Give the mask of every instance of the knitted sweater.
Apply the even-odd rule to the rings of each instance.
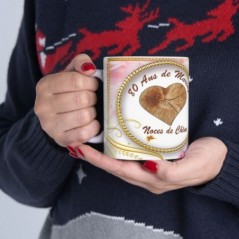
[[[190,0],[172,1],[164,0],[120,1],[70,0],[25,0],[25,11],[18,37],[9,65],[8,78],[8,89],[5,101],[0,107],[0,188],[17,201],[37,207],[51,207],[50,214],[40,238],[60,239],[64,238],[103,239],[188,238],[192,239],[239,238],[239,102],[238,98],[239,84],[239,5],[237,0],[204,0],[200,1]],[[221,171],[216,178],[204,185],[177,190],[158,195],[149,192],[139,187],[131,185],[85,162],[71,158],[68,154],[67,150],[57,145],[44,133],[33,110],[35,98],[35,87],[38,80],[45,75],[61,71],[78,53],[86,53],[90,55],[98,68],[102,68],[102,57],[112,55],[126,55],[185,56],[190,58],[190,143],[199,137],[212,136],[220,139],[228,146],[228,153]],[[103,119],[102,85],[99,86],[97,104],[98,118],[102,126]],[[103,146],[99,144],[92,146],[102,151]]]

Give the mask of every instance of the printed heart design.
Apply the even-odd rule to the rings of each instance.
[[[154,116],[167,124],[171,126],[174,120],[185,105],[187,98],[186,90],[184,86],[182,84],[178,83],[174,83],[165,88],[158,86],[153,86],[149,87],[142,92],[140,96],[139,101],[142,107],[148,112]]]

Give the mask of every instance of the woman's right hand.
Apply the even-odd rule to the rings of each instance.
[[[98,80],[91,76],[95,71],[95,67],[90,57],[84,54],[80,54],[72,60],[72,61],[63,72],[58,73],[45,76],[39,81],[36,87],[36,97],[34,109],[35,113],[38,117],[42,128],[50,137],[54,139],[56,143],[63,147],[71,145],[72,147],[81,145],[86,142],[91,138],[98,134],[100,127],[99,123],[96,119],[96,112],[95,105],[97,100],[96,91],[98,87]]]

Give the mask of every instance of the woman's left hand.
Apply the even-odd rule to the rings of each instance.
[[[217,176],[221,169],[227,153],[227,148],[221,140],[211,137],[204,137],[206,138],[201,138],[195,141],[190,145],[183,158],[179,160],[171,161],[162,160],[158,161],[147,161],[143,164],[138,161],[127,161],[114,159],[107,156],[87,145],[81,145],[77,150],[77,155],[84,160],[114,175],[131,184],[139,186],[152,192],[158,194],[173,190],[190,186],[194,186],[203,184],[211,180]]]

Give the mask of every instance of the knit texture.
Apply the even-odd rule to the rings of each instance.
[[[124,238],[205,238],[210,239],[239,238],[239,175],[239,114],[238,85],[239,40],[239,2],[235,0],[191,1],[192,0],[172,1],[164,0],[122,1],[67,0],[26,0],[23,18],[17,42],[10,61],[8,79],[8,90],[5,101],[0,105],[0,188],[16,200],[22,203],[39,207],[52,207],[51,212],[41,235],[41,239],[52,238],[92,238],[96,239],[107,238],[117,239]],[[35,87],[39,79],[45,75],[62,71],[73,58],[80,53],[88,53],[92,58],[97,68],[102,68],[103,57],[115,55],[124,56],[132,55],[139,56],[185,56],[190,58],[190,88],[189,92],[190,110],[190,121],[189,130],[190,142],[201,137],[210,136],[220,138],[228,148],[228,153],[221,171],[216,178],[204,185],[168,192],[161,195],[156,195],[138,187],[129,184],[85,162],[71,158],[66,150],[55,143],[42,129],[33,109],[35,98]],[[98,119],[103,127],[103,103],[102,84],[100,83],[97,106]],[[102,150],[102,145],[93,145],[97,149]]]

